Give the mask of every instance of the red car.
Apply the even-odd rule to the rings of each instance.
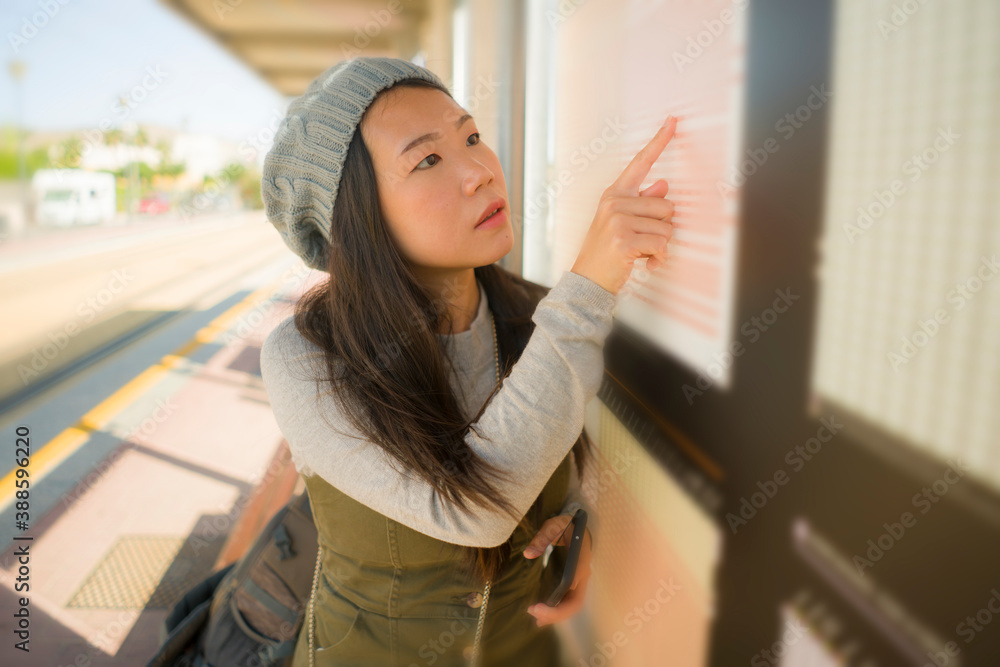
[[[168,198],[162,194],[158,194],[141,200],[138,209],[139,213],[157,214],[164,213],[170,210],[170,203]]]

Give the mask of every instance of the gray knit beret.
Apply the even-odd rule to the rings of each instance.
[[[433,72],[405,60],[385,57],[356,57],[335,64],[316,78],[302,95],[292,102],[276,133],[273,145],[265,157],[262,171],[261,192],[267,218],[277,229],[287,246],[311,268],[327,272],[332,215],[347,151],[362,115],[380,92],[405,78],[415,77],[445,85]]]

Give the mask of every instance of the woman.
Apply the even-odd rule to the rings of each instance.
[[[590,573],[591,534],[587,534],[572,589],[556,608],[537,603],[543,572],[540,553],[562,534],[576,508],[584,504],[578,485],[590,444],[582,429],[585,405],[596,393],[603,374],[603,341],[610,331],[617,296],[638,257],[663,262],[673,209],[662,179],[640,194],[637,189],[674,131],[667,124],[604,194],[577,261],[549,291],[494,264],[511,250],[514,238],[504,176],[496,155],[482,142],[474,122],[434,74],[405,60],[357,57],[329,68],[291,105],[264,163],[262,190],[268,218],[306,265],[329,273],[330,279],[307,293],[262,344],[261,367],[273,411],[309,493],[321,543],[311,604],[294,656],[294,665],[462,666],[479,654],[479,665],[553,666],[567,663],[551,624],[574,615],[582,606]]]

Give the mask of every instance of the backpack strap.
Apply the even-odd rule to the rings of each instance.
[[[172,664],[191,645],[201,632],[209,616],[213,597],[220,583],[233,569],[236,564],[231,564],[214,573],[187,592],[172,610],[161,628],[161,646],[148,663],[146,667],[161,667]]]

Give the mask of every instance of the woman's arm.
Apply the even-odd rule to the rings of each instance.
[[[603,377],[603,343],[610,331],[618,296],[578,273],[566,271],[537,306],[532,318],[536,326],[521,356],[477,422],[477,427],[489,440],[470,431],[465,440],[478,455],[510,474],[511,481],[494,480],[498,490],[524,515],[583,430],[585,405],[595,397]],[[301,362],[319,354],[318,348],[302,338],[288,317],[269,334],[261,350],[261,370],[276,420],[288,443],[296,466],[302,474],[317,474],[341,491],[369,507],[413,529],[446,542],[469,546],[492,547],[504,543],[516,527],[516,521],[496,508],[484,508],[470,502],[468,513],[447,501],[431,485],[396,468],[400,465],[350,426],[333,394],[318,395],[312,369]]]

